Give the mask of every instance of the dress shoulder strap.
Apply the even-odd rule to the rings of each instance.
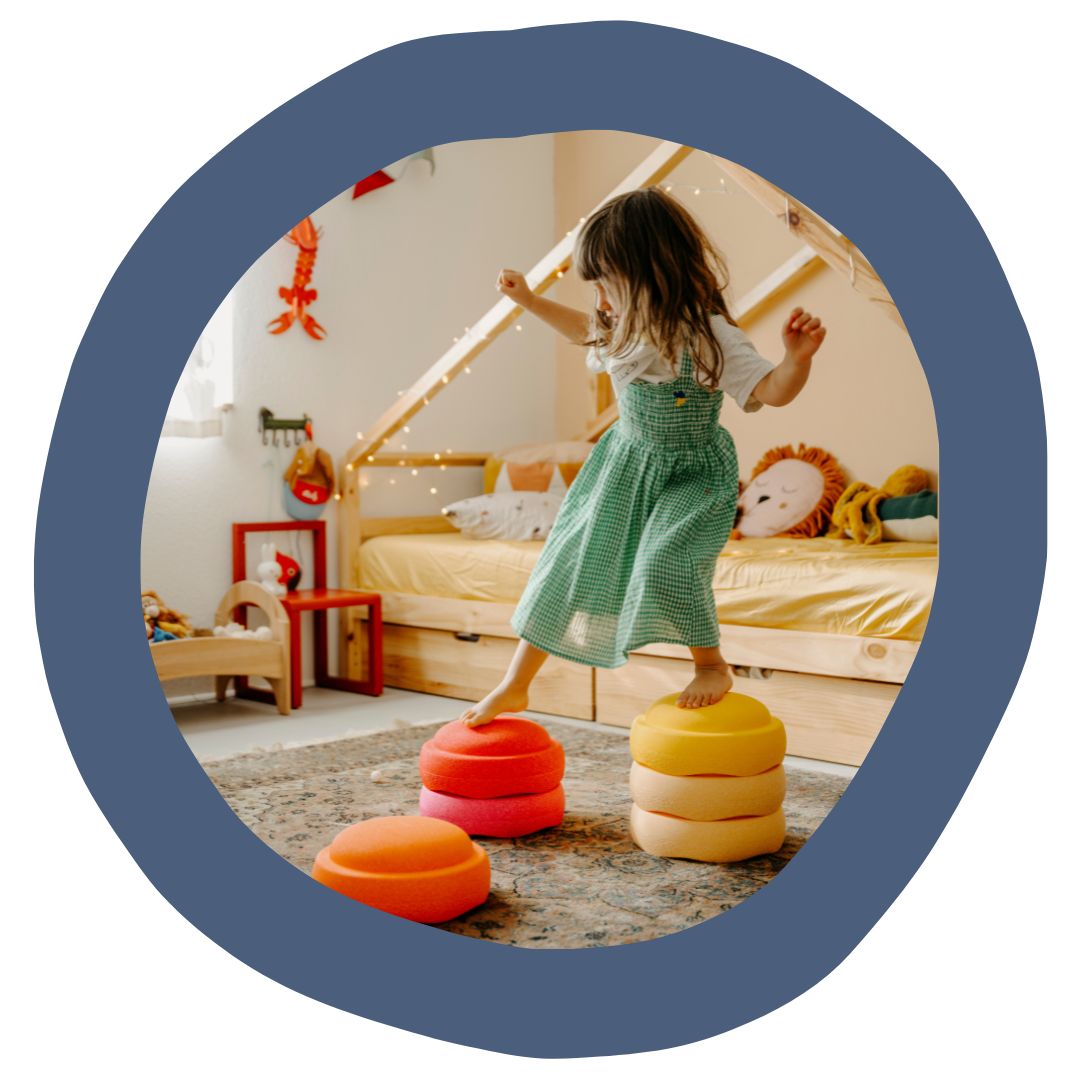
[[[689,378],[694,376],[694,362],[689,348],[684,346],[681,357],[679,376],[683,378]]]

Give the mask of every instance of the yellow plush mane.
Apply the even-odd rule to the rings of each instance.
[[[815,467],[823,474],[824,488],[820,500],[808,516],[791,528],[777,535],[791,537],[814,537],[819,535],[829,522],[832,509],[846,486],[842,469],[836,459],[827,451],[818,447],[808,447],[801,443],[797,451],[790,445],[773,448],[766,452],[756,465],[750,477],[751,482],[761,473],[778,462],[787,459],[797,459]],[[737,531],[733,535],[736,539],[740,536]]]

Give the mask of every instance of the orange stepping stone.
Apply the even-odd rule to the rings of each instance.
[[[413,816],[390,816],[367,819],[345,829],[316,856],[311,875],[319,882],[369,906],[416,922],[433,923],[451,920],[488,900],[491,874],[487,853],[458,826],[436,818]]]

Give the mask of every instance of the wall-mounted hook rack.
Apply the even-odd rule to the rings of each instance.
[[[281,432],[283,445],[287,447],[297,446],[304,441],[313,439],[311,418],[305,414],[301,419],[286,419],[276,418],[271,410],[264,407],[259,412],[259,432],[261,433],[263,445],[269,445],[271,440],[274,446],[279,445],[279,432]]]

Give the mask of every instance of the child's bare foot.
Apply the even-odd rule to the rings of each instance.
[[[481,726],[488,723],[504,712],[516,712],[526,709],[528,705],[528,696],[525,688],[509,683],[502,683],[479,703],[463,712],[458,718],[469,727]]]
[[[734,686],[730,669],[727,665],[711,667],[695,666],[695,677],[677,700],[676,705],[685,708],[698,708],[717,703]]]

